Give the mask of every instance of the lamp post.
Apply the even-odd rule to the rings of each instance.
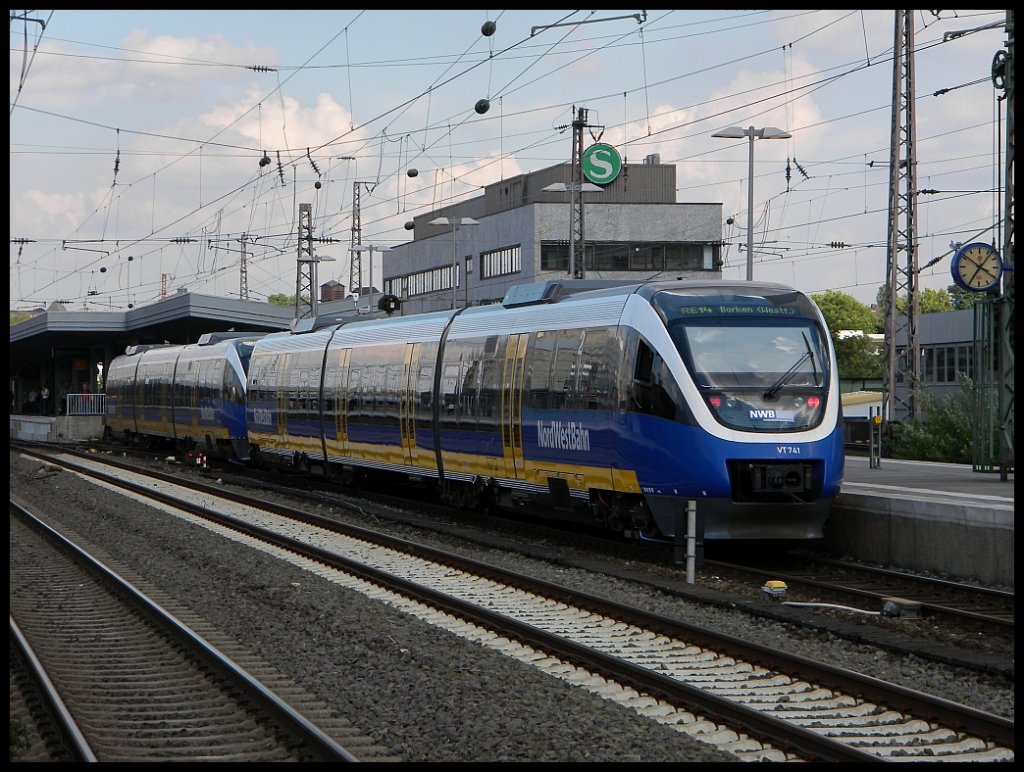
[[[583,229],[583,203],[582,193],[587,192],[603,192],[604,189],[597,185],[589,182],[565,184],[560,182],[551,184],[542,188],[542,192],[573,192],[570,199],[571,209],[570,224],[569,277],[585,279],[585,257]],[[576,202],[579,195],[579,212],[580,220],[578,224],[579,238],[579,246],[581,254],[579,270],[577,272],[575,256],[577,245],[577,225],[575,221],[577,210]]]
[[[380,252],[391,251],[392,248],[388,246],[379,246],[371,244],[358,244],[351,247],[352,251],[359,252],[369,252],[369,290],[367,294],[367,312],[372,314],[373,280],[373,253],[375,250]]]
[[[440,217],[430,221],[430,225],[441,226],[452,225],[453,261],[452,266],[453,270],[452,277],[452,309],[454,310],[457,306],[458,249],[457,248],[457,232],[462,226],[471,225],[479,225],[480,222],[470,217]]]
[[[752,125],[746,129],[738,127],[730,127],[712,134],[713,137],[728,138],[736,138],[749,137],[748,194],[747,264],[746,281],[753,281],[753,203],[754,139],[783,139],[790,138],[792,134],[775,127],[756,128]]]

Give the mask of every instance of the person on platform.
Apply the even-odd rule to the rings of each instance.
[[[33,387],[29,392],[26,412],[30,414],[36,413],[38,410],[38,393]]]
[[[50,394],[48,387],[44,385],[40,389],[41,410],[41,414],[46,415],[50,415],[50,408],[49,404]]]

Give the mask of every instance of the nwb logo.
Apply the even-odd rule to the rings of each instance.
[[[759,418],[762,419],[774,419],[776,416],[776,411],[773,409],[750,409],[749,414],[751,419]]]

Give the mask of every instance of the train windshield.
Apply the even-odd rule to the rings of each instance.
[[[797,292],[745,296],[695,296],[665,292],[656,296],[656,306],[661,310],[674,341],[692,377],[713,415],[724,425],[741,430],[771,432],[804,430],[819,424],[824,414],[830,363],[829,352],[809,301]]]

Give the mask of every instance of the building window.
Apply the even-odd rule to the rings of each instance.
[[[973,345],[961,345],[957,347],[957,371],[964,374],[969,378],[973,379]]]
[[[543,241],[541,245],[541,270],[568,272],[569,268],[569,245],[567,241]]]
[[[632,271],[650,274],[666,271],[721,271],[720,245],[715,243],[651,242],[600,242],[584,241],[585,270],[608,271]],[[565,240],[552,241],[541,241],[541,270],[567,272],[569,268],[569,243]],[[576,261],[581,260],[581,255],[575,254]]]
[[[921,348],[921,373],[923,384],[954,384],[958,382],[961,373],[973,378],[972,355],[973,347],[969,344],[962,345],[933,346]]]
[[[409,297],[452,289],[452,282],[453,266],[450,265],[400,277],[395,277],[384,282],[384,291],[388,294],[393,294],[400,297]]]
[[[480,257],[480,271],[482,279],[497,277],[520,273],[522,268],[521,257],[521,245],[515,245],[482,253]]]

